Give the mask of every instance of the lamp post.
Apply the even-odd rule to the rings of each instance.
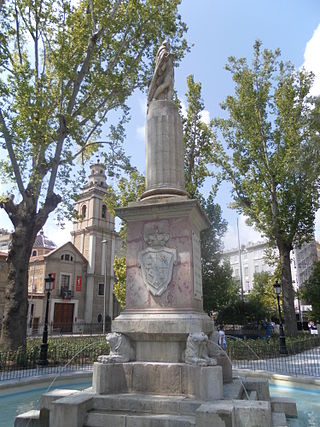
[[[277,299],[278,310],[279,320],[280,343],[280,354],[283,355],[287,355],[288,353],[286,346],[284,331],[282,321],[280,305],[280,299],[281,287],[277,279],[274,285],[274,289]]]
[[[52,276],[52,274],[48,274],[48,276],[45,280],[45,289],[47,293],[46,309],[45,314],[45,320],[43,333],[42,342],[40,350],[40,357],[38,361],[38,365],[40,365],[44,366],[48,364],[47,355],[48,345],[47,341],[48,337],[48,314],[49,306],[50,294],[53,285],[54,279]]]

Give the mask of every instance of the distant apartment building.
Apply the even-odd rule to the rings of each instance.
[[[228,250],[224,252],[224,257],[229,260],[233,273],[234,278],[241,280],[241,271],[242,275],[243,291],[245,295],[249,293],[253,287],[254,274],[265,271],[272,273],[275,268],[266,262],[266,256],[265,252],[267,248],[267,242],[258,242],[256,243],[250,243],[241,246],[241,250],[237,249]],[[295,248],[291,253],[291,260],[292,282],[295,291],[297,291],[306,281],[310,276],[312,272],[314,263],[318,260],[317,251],[319,252],[319,244],[314,240],[301,246],[301,248]],[[297,312],[301,310],[305,311],[311,308],[300,304],[300,300],[295,299],[295,307]]]
[[[8,253],[11,242],[11,234],[8,230],[4,229],[0,229],[0,252],[4,253]]]
[[[243,289],[244,294],[248,294],[252,290],[253,286],[254,274],[265,271],[269,272],[273,272],[274,268],[266,263],[265,256],[266,258],[265,251],[267,248],[266,242],[261,241],[254,243],[249,242],[247,245],[242,245],[240,251],[238,249],[231,249],[224,252],[224,258],[229,260],[233,273],[233,277],[240,280],[242,279]]]

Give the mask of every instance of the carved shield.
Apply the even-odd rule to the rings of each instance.
[[[140,251],[138,255],[138,263],[141,268],[143,280],[151,292],[153,296],[159,296],[167,289],[172,277],[173,265],[176,260],[176,249],[166,248],[167,247],[155,248],[149,247],[144,250]]]

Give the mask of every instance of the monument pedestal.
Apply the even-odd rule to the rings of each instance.
[[[203,312],[202,299],[201,256],[200,247],[200,231],[208,227],[208,221],[197,201],[176,197],[162,197],[130,204],[129,207],[117,210],[117,215],[127,222],[127,262],[126,309],[112,322],[112,331],[123,334],[131,340],[138,361],[183,362],[187,338],[190,333],[203,332],[209,336],[213,330],[213,321]]]

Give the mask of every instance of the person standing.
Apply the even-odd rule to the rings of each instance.
[[[219,328],[218,337],[218,343],[220,347],[224,350],[225,350],[227,346],[226,341],[226,339],[224,329],[222,324]]]

